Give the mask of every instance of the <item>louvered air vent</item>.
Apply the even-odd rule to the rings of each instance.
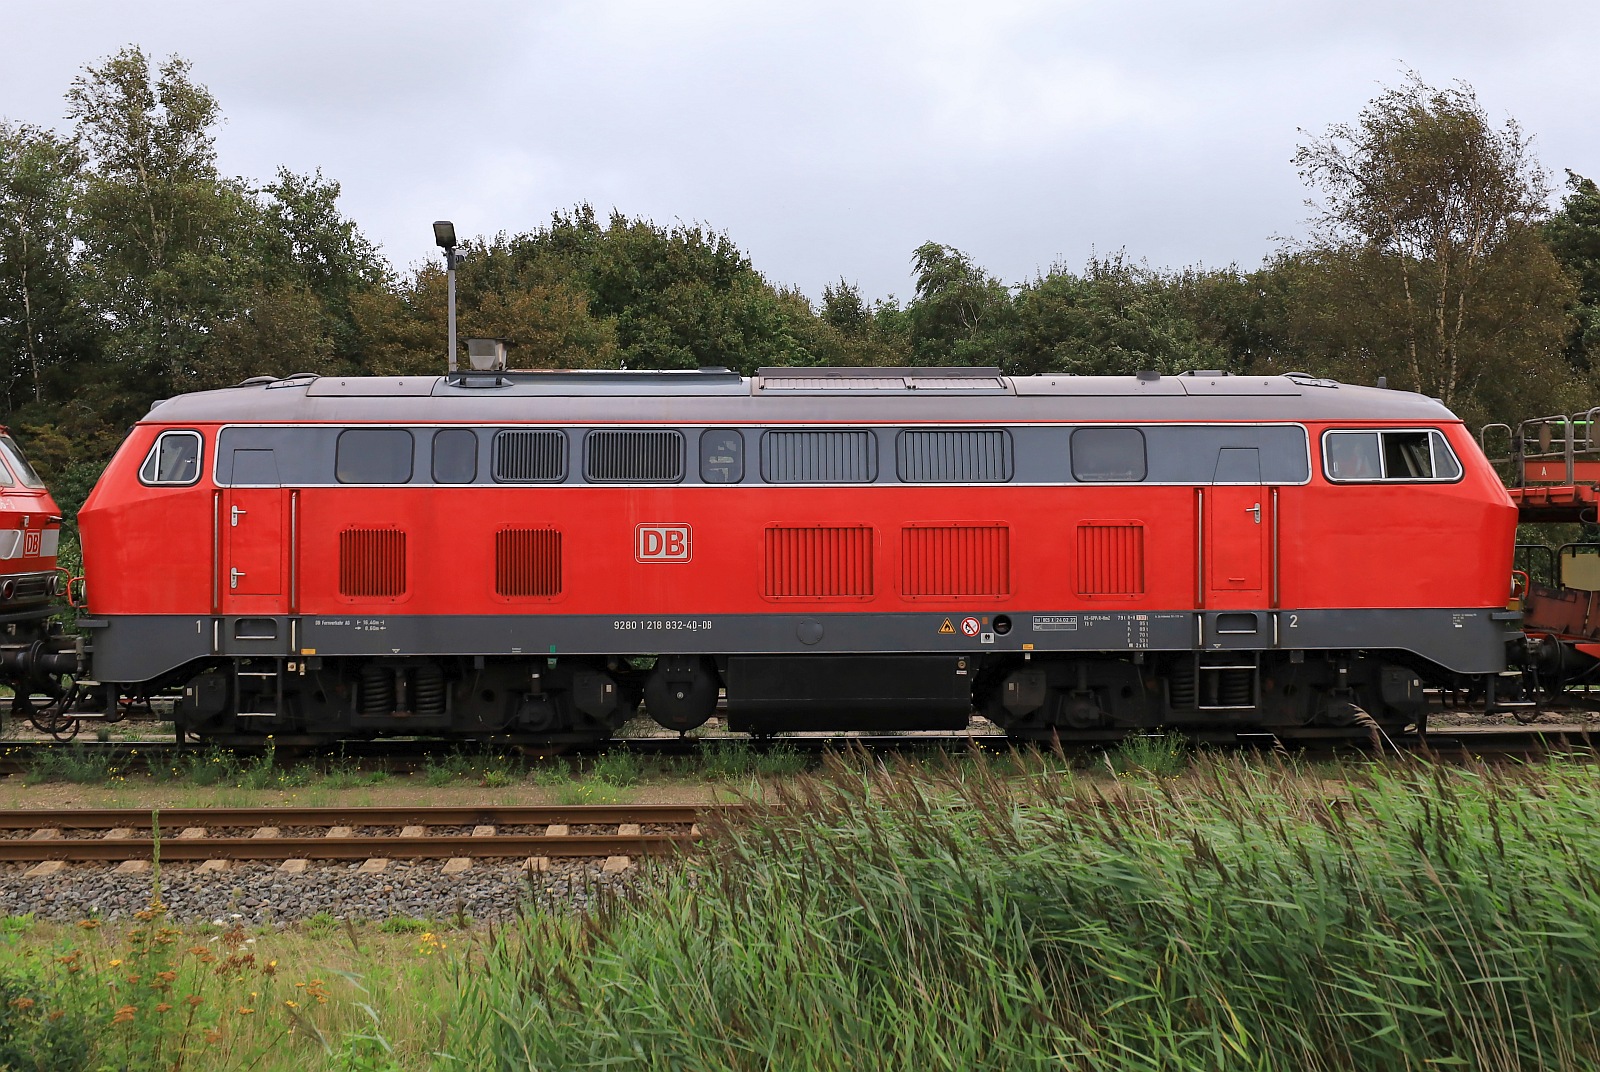
[[[1078,527],[1077,590],[1081,596],[1141,596],[1145,589],[1143,524],[1130,521],[1103,521],[1082,524]]]
[[[494,439],[493,462],[494,480],[506,482],[560,482],[566,478],[566,435],[557,430],[506,430],[497,433]]]
[[[1003,430],[907,430],[899,434],[897,445],[898,472],[901,481],[911,483],[996,483],[1010,481],[1012,474],[1012,454],[1009,433]]]
[[[560,594],[562,581],[561,532],[553,529],[507,529],[496,532],[496,594],[505,597],[552,597]]]
[[[406,532],[392,528],[352,528],[341,531],[339,542],[339,592],[349,597],[397,597],[406,592]]]
[[[798,430],[764,432],[761,441],[762,478],[769,483],[871,483],[877,475],[873,433],[865,430]]]
[[[862,598],[873,595],[873,529],[866,527],[775,527],[766,529],[765,558],[765,595],[769,598]]]
[[[1003,597],[1009,595],[1009,528],[1001,525],[977,526],[911,526],[902,530],[902,594],[908,597],[977,596]]]
[[[586,478],[592,482],[675,483],[683,479],[685,450],[682,433],[674,430],[597,430],[589,432],[587,439]]]

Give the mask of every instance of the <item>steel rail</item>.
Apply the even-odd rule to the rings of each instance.
[[[217,859],[239,862],[288,859],[327,860],[406,859],[580,857],[658,854],[691,846],[694,841],[687,832],[679,834],[619,835],[507,835],[414,837],[388,836],[337,838],[325,837],[160,839],[159,856],[162,862],[196,862]],[[11,862],[98,862],[153,859],[158,843],[150,838],[78,838],[70,839],[0,839],[0,861]]]
[[[689,824],[738,805],[640,805],[512,806],[488,805],[396,807],[275,807],[128,809],[32,809],[0,811],[0,830],[25,830],[49,828],[83,830],[150,829],[156,819],[165,832],[195,826],[208,828],[310,826],[331,827],[496,825]]]

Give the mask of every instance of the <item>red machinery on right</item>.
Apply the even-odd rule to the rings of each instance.
[[[1479,435],[1484,451],[1505,480],[1510,496],[1519,509],[1519,541],[1516,547],[1513,601],[1520,604],[1528,646],[1527,667],[1535,673],[1540,690],[1552,698],[1580,685],[1585,694],[1600,683],[1600,406],[1583,412],[1534,418],[1516,425],[1487,424]],[[1525,524],[1582,526],[1581,530],[1546,536],[1546,542],[1527,542]],[[1526,707],[1529,721],[1538,709]]]

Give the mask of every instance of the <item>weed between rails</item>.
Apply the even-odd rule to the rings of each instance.
[[[1600,776],[1583,766],[1453,769],[1416,764],[1359,768],[1336,783],[1283,766],[1201,755],[1186,778],[1072,779],[1048,759],[951,763],[895,775],[842,767],[788,784],[781,809],[759,807],[711,833],[701,865],[667,871],[582,917],[535,915],[503,933],[486,963],[463,977],[480,1068],[686,1068],[1201,1069],[1594,1068],[1600,1061],[1600,871]]]

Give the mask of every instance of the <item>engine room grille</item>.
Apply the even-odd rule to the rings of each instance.
[[[1012,477],[1012,456],[1009,432],[1002,430],[907,430],[899,434],[897,445],[899,478],[907,483],[1006,482]]]
[[[1001,525],[977,526],[913,526],[902,529],[902,594],[908,597],[948,596],[981,596],[1000,597],[1009,595],[1009,528]]]
[[[769,483],[870,483],[877,477],[873,433],[865,430],[797,430],[793,431],[767,431],[761,437],[761,463],[763,479]]]
[[[864,598],[873,595],[873,530],[868,527],[775,527],[766,529],[765,552],[765,595],[769,598]]]
[[[565,479],[567,442],[564,432],[553,430],[505,430],[496,434],[493,443],[493,476],[495,480],[507,482],[559,482]]]
[[[560,595],[562,582],[561,533],[554,529],[507,529],[497,531],[495,541],[496,563],[496,593],[502,597],[555,596]]]
[[[674,483],[683,480],[685,451],[683,436],[677,430],[598,430],[589,432],[587,438],[586,479],[593,482],[627,482]]]
[[[1145,588],[1144,529],[1142,523],[1130,521],[1101,521],[1079,525],[1077,545],[1077,593],[1086,596],[1100,595],[1131,596],[1143,595]]]
[[[406,590],[406,532],[393,528],[372,529],[352,528],[341,531],[339,542],[339,592],[347,597],[393,597],[403,595]]]

